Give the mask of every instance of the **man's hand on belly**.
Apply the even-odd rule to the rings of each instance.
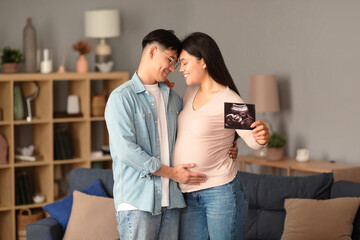
[[[165,165],[164,165],[157,171],[153,173],[155,175],[169,178],[179,183],[186,184],[195,185],[199,185],[207,180],[206,175],[201,173],[197,173],[189,171],[188,168],[192,168],[196,166],[195,165],[194,162],[190,164],[182,164],[175,167],[169,167]]]

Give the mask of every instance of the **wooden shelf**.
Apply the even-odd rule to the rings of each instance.
[[[91,158],[91,161],[94,162],[107,161],[112,160],[112,159],[110,155],[106,155],[106,156],[94,158]]]
[[[54,161],[54,165],[72,164],[81,163],[85,163],[88,161],[84,159],[65,159],[63,160],[56,160]]]
[[[91,113],[91,96],[100,92],[105,92],[109,94],[116,88],[128,80],[130,75],[126,72],[119,72],[103,73],[97,72],[95,73],[54,73],[48,74],[32,73],[0,74],[0,107],[2,111],[2,119],[0,119],[0,132],[6,139],[9,145],[7,164],[0,165],[0,239],[16,240],[16,212],[23,208],[37,209],[59,198],[54,193],[60,174],[62,179],[66,179],[70,170],[79,167],[85,167],[90,168],[94,163],[111,169],[112,158],[108,156],[94,159],[90,158],[92,151],[100,150],[101,145],[108,145],[108,135],[103,116],[93,117]],[[19,120],[14,120],[14,85],[27,86],[34,81],[38,82],[39,94],[32,102],[32,114],[36,117],[33,121]],[[46,202],[16,205],[18,196],[16,189],[20,181],[19,175],[26,174],[32,181],[33,193],[38,192],[45,196]],[[57,128],[67,128],[72,148],[72,159],[54,160],[55,145],[54,137]],[[66,99],[71,93],[79,96],[81,117],[72,117],[54,118],[54,112],[66,111]],[[33,144],[38,154],[42,155],[42,160],[33,162],[19,161],[15,160],[16,148]],[[59,194],[66,197],[67,192]]]
[[[345,180],[357,182],[360,182],[360,166],[355,166],[353,165],[336,163],[324,161],[310,160],[307,162],[299,162],[294,158],[286,157],[282,160],[276,161],[270,161],[265,158],[263,158],[252,156],[237,156],[239,157],[235,160],[241,162],[241,171],[246,171],[246,164],[253,164],[270,167],[273,169],[272,173],[275,174],[275,169],[277,168],[286,170],[288,176],[300,176],[312,174],[327,173],[333,173],[335,181],[341,180]]]
[[[52,122],[57,123],[64,123],[69,122],[67,123],[76,122],[86,122],[90,120],[87,118],[56,118],[52,120],[54,121]]]
[[[92,116],[91,121],[105,121],[105,118],[103,117],[93,117]]]
[[[33,162],[21,161],[17,161],[16,159],[14,166],[17,167],[26,167],[41,166],[45,166],[51,164],[48,162],[46,162],[42,160]]]
[[[14,125],[31,125],[35,124],[48,123],[50,122],[50,119],[47,120],[43,119],[37,119],[30,121],[22,120],[18,120],[14,121]]]

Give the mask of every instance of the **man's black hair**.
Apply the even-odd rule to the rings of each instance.
[[[181,51],[181,42],[174,33],[174,31],[172,30],[158,29],[147,34],[144,38],[142,42],[142,48],[144,49],[147,45],[155,42],[159,44],[166,49],[169,49],[177,51],[178,56],[179,55]]]

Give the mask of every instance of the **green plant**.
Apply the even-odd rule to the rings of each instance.
[[[280,134],[278,133],[272,133],[270,137],[267,146],[267,148],[281,148],[285,146],[286,142],[286,138]]]
[[[18,63],[23,62],[24,59],[22,53],[17,49],[13,49],[9,47],[5,47],[2,49],[1,64],[1,65],[5,63]]]

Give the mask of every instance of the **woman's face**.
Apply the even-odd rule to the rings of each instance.
[[[206,75],[207,75],[206,65],[203,59],[199,60],[194,56],[190,54],[187,51],[183,50],[182,51],[179,58],[180,60],[180,67],[179,71],[183,74],[187,85],[191,85],[193,84],[200,83],[204,80]]]

